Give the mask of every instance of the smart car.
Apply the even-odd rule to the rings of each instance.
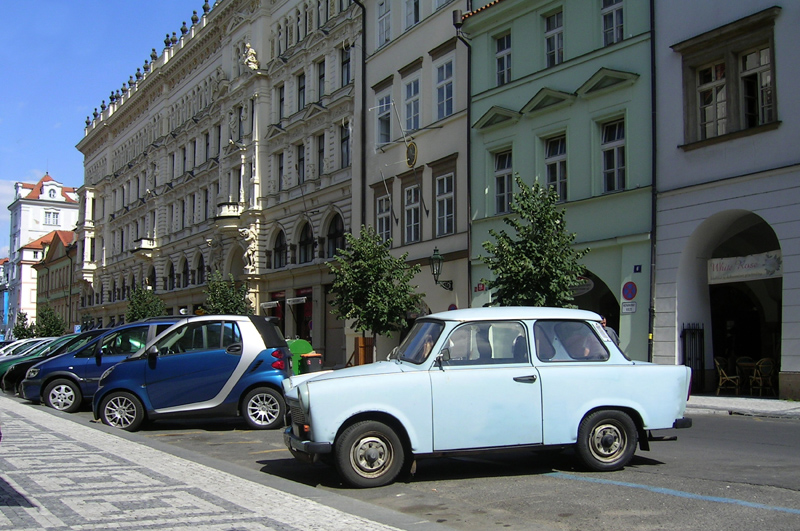
[[[572,447],[589,470],[610,471],[622,468],[632,459],[637,445],[647,451],[650,441],[666,439],[652,435],[649,430],[690,427],[692,420],[683,416],[689,392],[691,371],[688,367],[659,365],[629,360],[605,332],[598,314],[586,311],[554,308],[497,307],[448,311],[420,318],[389,360],[330,372],[296,376],[284,382],[286,401],[291,414],[291,425],[284,432],[284,442],[297,459],[332,463],[346,482],[357,487],[373,487],[388,484],[420,458],[508,449],[538,449]]]
[[[282,381],[291,374],[291,353],[275,319],[259,316],[208,315],[186,317],[147,345],[141,352],[115,365],[103,374],[93,401],[94,417],[108,425],[131,431],[138,430],[144,421],[167,417],[182,418],[197,416],[215,417],[240,415],[253,429],[269,429],[283,426],[285,405],[282,394]]]

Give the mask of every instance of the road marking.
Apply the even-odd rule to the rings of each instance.
[[[548,476],[560,479],[574,480],[633,488],[647,490],[656,493],[669,495],[677,497],[720,503],[739,505],[751,508],[763,509],[794,514],[800,514],[800,509],[773,506],[729,498],[711,496],[707,496],[671,489],[632,483],[601,479],[597,478],[577,476],[564,473],[557,472],[544,474]]]
[[[249,452],[249,455],[259,454],[277,452],[288,452],[288,448],[285,448],[281,449],[276,449],[259,451],[253,452]]]

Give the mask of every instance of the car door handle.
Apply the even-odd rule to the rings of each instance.
[[[537,380],[537,376],[535,375],[531,375],[527,376],[523,376],[515,377],[512,379],[517,382],[526,383],[533,383]]]

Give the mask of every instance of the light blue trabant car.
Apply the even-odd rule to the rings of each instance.
[[[649,441],[675,438],[651,436],[649,430],[691,427],[691,419],[684,417],[691,379],[690,368],[630,361],[607,335],[597,314],[580,310],[515,307],[499,307],[449,311],[418,318],[409,334],[385,361],[330,372],[299,375],[283,381],[291,422],[284,435],[286,445],[297,459],[332,463],[345,481],[356,487],[377,487],[392,482],[401,472],[410,470],[416,459],[465,452],[518,448],[533,449],[574,446],[579,457],[589,470],[606,471],[621,469],[631,460],[638,444],[642,450],[649,450]]]

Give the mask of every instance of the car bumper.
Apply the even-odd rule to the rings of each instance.
[[[41,396],[41,382],[37,380],[31,380],[25,379],[22,383],[22,398],[32,401],[39,401]]]
[[[687,417],[683,417],[674,421],[673,426],[674,429],[683,429],[692,427],[692,419]]]
[[[327,442],[317,442],[301,439],[294,434],[291,425],[285,429],[283,436],[287,448],[291,450],[296,457],[301,457],[297,453],[307,456],[308,461],[315,461],[318,454],[330,454],[332,451],[332,444]]]

